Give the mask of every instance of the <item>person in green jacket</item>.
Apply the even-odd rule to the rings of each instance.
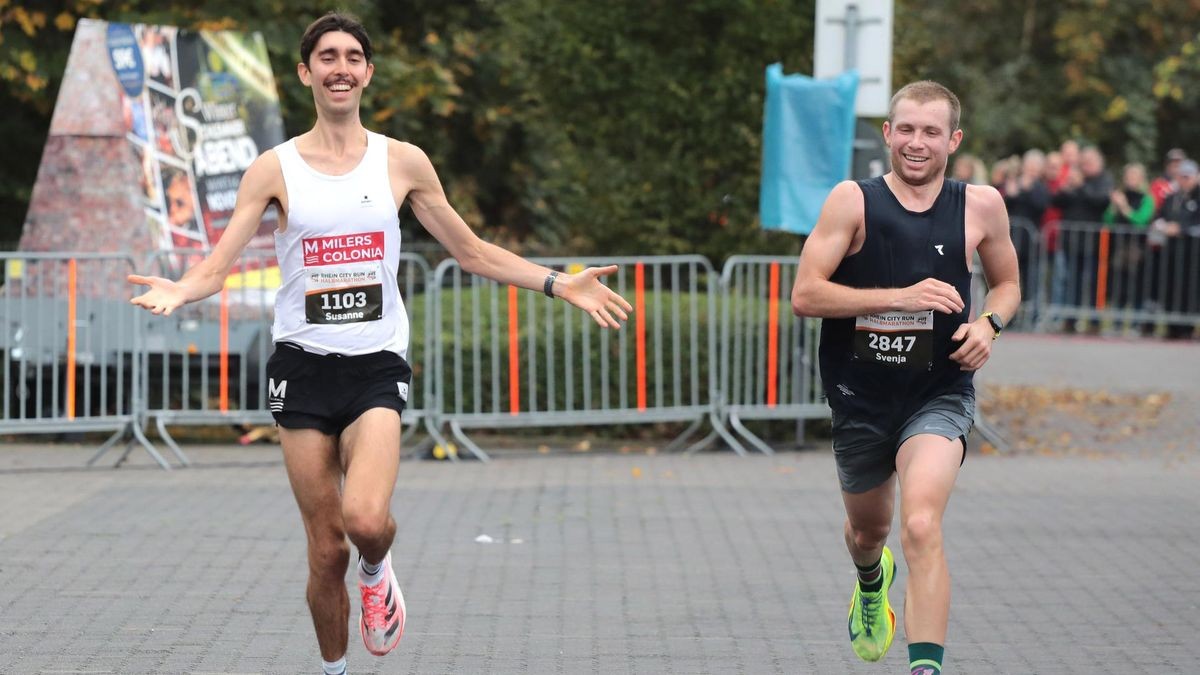
[[[1102,221],[1108,225],[1132,225],[1137,231],[1144,231],[1152,219],[1156,211],[1156,204],[1149,191],[1145,167],[1139,163],[1129,163],[1124,167],[1122,187],[1112,192],[1109,205],[1103,214]]]
[[[1111,306],[1115,309],[1140,310],[1149,285],[1144,277],[1144,261],[1148,251],[1146,232],[1156,212],[1156,204],[1149,190],[1145,166],[1139,163],[1129,163],[1124,166],[1122,186],[1112,192],[1109,205],[1103,213],[1102,222],[1107,226],[1126,226],[1113,229],[1110,272],[1108,284]]]

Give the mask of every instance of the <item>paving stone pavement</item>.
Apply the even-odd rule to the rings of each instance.
[[[841,540],[842,511],[831,457],[826,449],[742,458],[719,452],[696,455],[595,454],[503,455],[491,463],[404,462],[393,503],[399,526],[393,555],[411,614],[399,650],[382,659],[368,656],[353,630],[348,660],[352,673],[757,674],[908,672],[901,636],[882,664],[859,664],[846,644],[845,613],[854,576]],[[276,448],[205,447],[189,449],[197,467],[166,473],[138,458],[119,470],[79,468],[91,450],[61,445],[7,445],[0,453],[0,673],[315,673],[319,657],[303,596],[306,570],[302,529]],[[1195,571],[1200,552],[1200,460],[972,456],[968,458],[946,520],[947,551],[955,583],[946,673],[1200,673],[1200,576]],[[902,566],[892,597],[900,616],[906,575]],[[485,533],[496,543],[475,543]]]

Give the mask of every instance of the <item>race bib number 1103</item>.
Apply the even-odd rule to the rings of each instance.
[[[307,323],[320,324],[341,324],[380,320],[382,316],[383,292],[382,286],[384,237],[382,232],[304,239],[305,289],[305,315]]]

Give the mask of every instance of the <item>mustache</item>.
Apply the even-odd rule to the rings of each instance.
[[[335,77],[337,78],[332,78],[325,81],[325,86],[330,86],[343,83],[348,84],[352,87],[357,86],[358,83],[356,79],[351,77]]]

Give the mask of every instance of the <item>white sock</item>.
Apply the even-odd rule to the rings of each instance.
[[[378,563],[377,568],[373,573],[368,572],[366,568],[368,564],[364,558],[360,558],[358,569],[360,580],[367,586],[374,586],[378,584],[383,580],[385,572],[385,566],[386,558]]]
[[[344,656],[335,662],[322,661],[324,675],[346,675],[346,658]]]

